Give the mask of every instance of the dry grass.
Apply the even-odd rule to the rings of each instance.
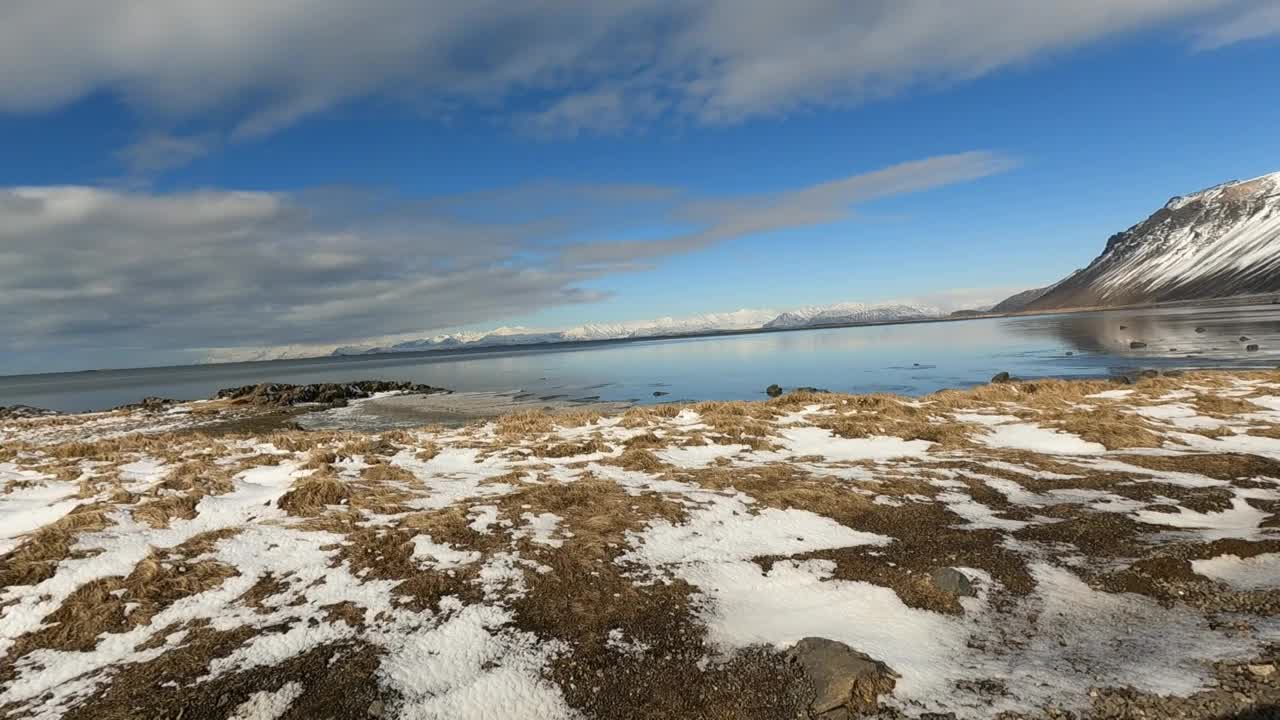
[[[534,456],[544,458],[562,458],[593,454],[594,453],[608,453],[612,451],[612,447],[597,435],[586,440],[574,442],[568,442],[541,446],[534,448]]]
[[[75,589],[48,618],[40,630],[18,637],[8,656],[14,660],[34,650],[43,648],[83,652],[96,648],[103,634],[125,632],[135,627],[148,624],[155,615],[178,600],[214,589],[227,579],[239,574],[232,566],[208,559],[196,562],[191,559],[210,551],[216,542],[238,531],[231,529],[197,536],[173,549],[153,550],[149,556],[138,562],[127,577],[113,576],[94,580]]]
[[[940,449],[954,449],[970,446],[970,436],[974,430],[973,426],[952,422],[932,422],[921,414],[900,412],[859,411],[855,414],[815,416],[812,420],[814,426],[829,430],[835,435],[846,438],[863,438],[879,436],[892,436],[910,440],[924,440],[940,444]],[[902,410],[913,411],[917,409],[907,407]]]
[[[291,515],[306,517],[311,517],[324,513],[329,506],[346,504],[351,499],[351,493],[346,483],[324,469],[294,482],[294,486],[277,501],[277,505]]]
[[[665,467],[664,463],[648,450],[640,447],[625,450],[619,457],[610,461],[613,464],[628,470],[655,473],[662,471]]]
[[[80,534],[103,530],[111,524],[107,514],[114,508],[104,504],[82,505],[59,520],[47,525],[28,536],[24,542],[6,556],[0,564],[0,588],[21,585],[34,585],[53,576],[58,563],[72,555],[71,549]]]
[[[179,465],[169,472],[165,479],[158,484],[156,489],[195,495],[220,495],[231,491],[234,486],[232,481],[233,471],[208,460],[190,460]],[[250,458],[239,463],[243,467],[249,467],[253,465],[256,458]],[[278,464],[282,458],[267,455],[275,460],[272,464]]]
[[[187,495],[168,496],[146,502],[132,509],[131,514],[134,520],[144,523],[153,528],[168,528],[173,519],[190,519],[196,517],[196,507],[199,501],[199,496]]]
[[[1193,401],[1198,412],[1204,415],[1222,418],[1229,418],[1239,415],[1258,412],[1264,409],[1259,406],[1243,399],[1203,393],[1198,393]]]
[[[807,391],[795,391],[785,395],[765,401],[763,404],[769,407],[786,411],[791,411],[815,404],[821,405],[830,403],[843,397],[850,397],[828,393],[818,393]]]
[[[549,413],[539,410],[525,410],[508,414],[501,417],[495,422],[495,432],[499,439],[506,441],[514,441],[547,434],[555,430],[555,423],[553,418]]]
[[[1055,417],[1046,417],[1046,424],[1080,437],[1086,441],[1100,443],[1109,450],[1144,447],[1160,447],[1164,441],[1162,437],[1146,428],[1145,423],[1137,416],[1109,408],[1099,407],[1089,411],[1074,411],[1063,413]]]
[[[385,463],[377,463],[363,469],[361,473],[361,478],[369,483],[380,484],[405,484],[412,485],[420,483],[416,477],[409,471],[397,466]]]
[[[259,439],[263,442],[270,444],[278,449],[296,453],[310,452],[315,449],[333,442],[334,434],[325,432],[316,432],[301,430],[285,430],[270,433]]]
[[[623,413],[620,423],[621,427],[631,429],[650,426],[664,421],[673,418],[681,412],[683,406],[676,404],[662,404],[651,406],[641,406],[630,408]]]

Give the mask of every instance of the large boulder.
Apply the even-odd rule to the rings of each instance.
[[[818,637],[807,637],[798,642],[787,653],[790,659],[799,664],[814,689],[811,710],[813,714],[826,720],[838,720],[875,712],[878,707],[878,696],[893,691],[898,675],[886,665],[840,642]]]
[[[960,571],[950,567],[943,567],[933,570],[930,574],[931,582],[937,589],[953,595],[968,596],[976,596],[977,592],[971,580]]]

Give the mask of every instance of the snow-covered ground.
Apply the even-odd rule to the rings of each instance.
[[[871,704],[888,718],[950,711],[960,718],[1037,717],[1061,711],[1106,717],[1120,700],[1153,716],[1209,717],[1280,702],[1273,643],[1280,642],[1280,393],[1280,373],[1199,374],[1115,388],[1101,382],[1010,383],[921,398],[795,394],[767,402],[633,408],[619,414],[523,412],[457,429],[403,429],[374,434],[336,430],[209,434],[216,414],[196,403],[161,413],[118,413],[9,420],[0,425],[0,717],[202,717],[265,720],[300,717],[483,718],[794,717],[807,713],[812,688],[784,653],[806,636],[835,640],[884,664],[887,687]]]

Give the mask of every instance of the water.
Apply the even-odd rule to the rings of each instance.
[[[24,404],[64,411],[102,410],[153,395],[184,400],[208,397],[221,388],[260,382],[316,383],[372,379],[406,380],[464,391],[526,391],[542,396],[647,402],[678,400],[761,398],[767,385],[812,386],[843,392],[891,392],[915,394],[985,382],[1002,370],[1021,377],[1097,377],[1129,372],[1139,368],[1274,367],[1280,360],[1280,306],[1253,305],[1206,308],[1168,308],[843,328],[588,345],[569,348],[542,347],[494,351],[301,360],[0,377],[0,405]],[[1261,345],[1260,352],[1245,352],[1247,342]],[[1134,340],[1148,343],[1145,349],[1130,349]],[[669,394],[656,399],[655,390]]]

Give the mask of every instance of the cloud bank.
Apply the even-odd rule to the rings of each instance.
[[[709,125],[863,101],[917,86],[959,81],[1117,35],[1166,26],[1200,47],[1216,47],[1280,32],[1273,0],[811,0],[537,0],[412,0],[275,0],[94,0],[9,0],[0,11],[0,112],[44,112],[99,92],[117,95],[163,125],[217,110],[232,138],[263,135],[341,103],[368,96],[396,98],[445,116],[462,109],[499,111],[535,133],[616,132],[664,115]],[[154,144],[138,151],[143,165],[199,152],[191,146]]]
[[[540,185],[416,201],[340,192],[286,194],[225,191],[158,193],[73,186],[0,189],[0,311],[13,352],[47,351],[51,348],[175,350],[240,346],[318,345],[409,333],[421,333],[520,316],[553,306],[598,301],[605,296],[587,286],[590,280],[750,235],[841,220],[859,203],[981,178],[1012,167],[1012,160],[989,152],[970,152],[920,160],[773,195],[705,197],[670,188],[631,185],[591,186]],[[638,220],[650,226],[660,218],[695,231],[647,241],[613,241]],[[601,237],[592,242],[564,242],[563,237]]]

